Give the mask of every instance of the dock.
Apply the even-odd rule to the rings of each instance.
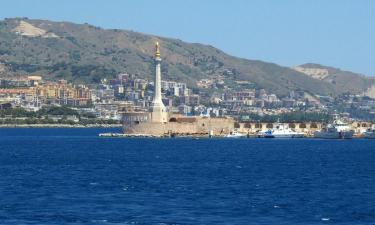
[[[100,132],[99,137],[105,137],[122,138],[130,138],[128,137],[135,138],[133,137],[142,138],[160,138],[165,136],[152,135],[150,134],[131,134],[115,133],[101,133]]]

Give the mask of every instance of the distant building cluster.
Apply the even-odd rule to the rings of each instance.
[[[39,110],[42,105],[56,104],[60,105],[83,106],[91,103],[91,90],[84,85],[73,85],[64,80],[60,80],[57,82],[47,82],[43,81],[41,76],[28,76],[28,77],[17,79],[0,79],[0,96],[2,101],[10,101],[16,106],[23,107],[33,111]]]
[[[356,95],[344,95],[334,98],[327,96],[313,96],[303,91],[291,91],[287,96],[278,96],[273,93],[268,93],[265,89],[247,88],[248,82],[238,83],[247,87],[236,90],[226,87],[223,78],[226,73],[233,73],[229,70],[223,72],[224,75],[219,76],[215,79],[204,79],[197,82],[200,89],[192,90],[186,83],[162,79],[161,84],[162,101],[168,111],[185,115],[193,115],[209,117],[216,117],[231,116],[240,120],[246,119],[251,115],[278,115],[290,112],[299,111],[324,113],[338,105],[348,110],[346,117],[356,117],[353,113],[349,113],[352,108],[368,111],[369,115],[375,115],[375,100]],[[21,107],[30,111],[36,111],[44,106],[53,105],[63,105],[75,108],[81,112],[88,112],[101,119],[121,120],[121,113],[125,111],[141,111],[145,112],[150,110],[154,94],[154,81],[142,79],[133,74],[122,73],[112,79],[103,79],[99,85],[74,85],[65,80],[53,81],[46,81],[40,76],[28,76],[16,78],[0,78],[0,109],[12,107]]]

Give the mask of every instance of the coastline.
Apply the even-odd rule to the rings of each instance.
[[[88,125],[77,124],[71,125],[73,124],[1,124],[0,126],[0,130],[2,128],[120,128],[123,126],[120,124],[86,124]]]

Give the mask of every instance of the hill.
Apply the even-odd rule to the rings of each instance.
[[[152,79],[154,42],[158,40],[161,44],[162,56],[162,71],[164,79],[170,79],[188,83],[191,87],[196,87],[196,82],[201,79],[207,79],[222,76],[227,86],[234,89],[238,88],[238,81],[247,81],[251,87],[262,88],[279,95],[285,95],[291,90],[303,90],[312,94],[327,95],[336,95],[344,90],[353,91],[351,87],[343,85],[344,89],[332,88],[338,86],[329,81],[314,78],[300,71],[270,63],[254,60],[243,59],[229,55],[211,46],[195,43],[187,43],[176,39],[154,36],[131,31],[112,29],[104,29],[87,24],[76,24],[68,22],[55,22],[44,20],[32,20],[25,18],[14,18],[0,21],[0,74],[13,76],[21,74],[39,74],[48,79],[67,79],[74,82],[98,83],[103,78],[109,78],[124,72],[135,74],[142,78]]]
[[[334,92],[338,94],[348,92],[352,93],[357,94],[367,93],[370,97],[375,97],[371,94],[371,90],[375,83],[375,79],[364,75],[348,71],[344,71],[337,68],[329,67],[330,66],[325,66],[318,64],[308,63],[293,68],[297,71],[304,73],[309,76],[315,79],[323,81],[331,84],[334,89]]]

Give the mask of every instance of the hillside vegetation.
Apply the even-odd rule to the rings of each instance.
[[[104,29],[87,24],[75,24],[67,22],[55,22],[43,20],[31,20],[24,18],[15,18],[0,21],[0,73],[4,75],[33,74],[40,74],[46,79],[67,79],[74,82],[98,83],[103,78],[109,78],[124,72],[135,74],[142,78],[152,79],[153,69],[153,58],[154,44],[157,40],[161,43],[163,79],[169,79],[188,83],[190,87],[195,87],[197,80],[221,76],[225,76],[225,83],[230,87],[236,89],[236,81],[247,81],[257,88],[263,88],[270,92],[285,96],[291,90],[303,90],[312,94],[327,95],[335,95],[345,91],[358,91],[347,85],[337,88],[332,82],[316,79],[296,70],[270,63],[254,60],[243,59],[229,55],[211,46],[194,43],[187,43],[176,39],[160,37],[130,31],[113,29]]]

